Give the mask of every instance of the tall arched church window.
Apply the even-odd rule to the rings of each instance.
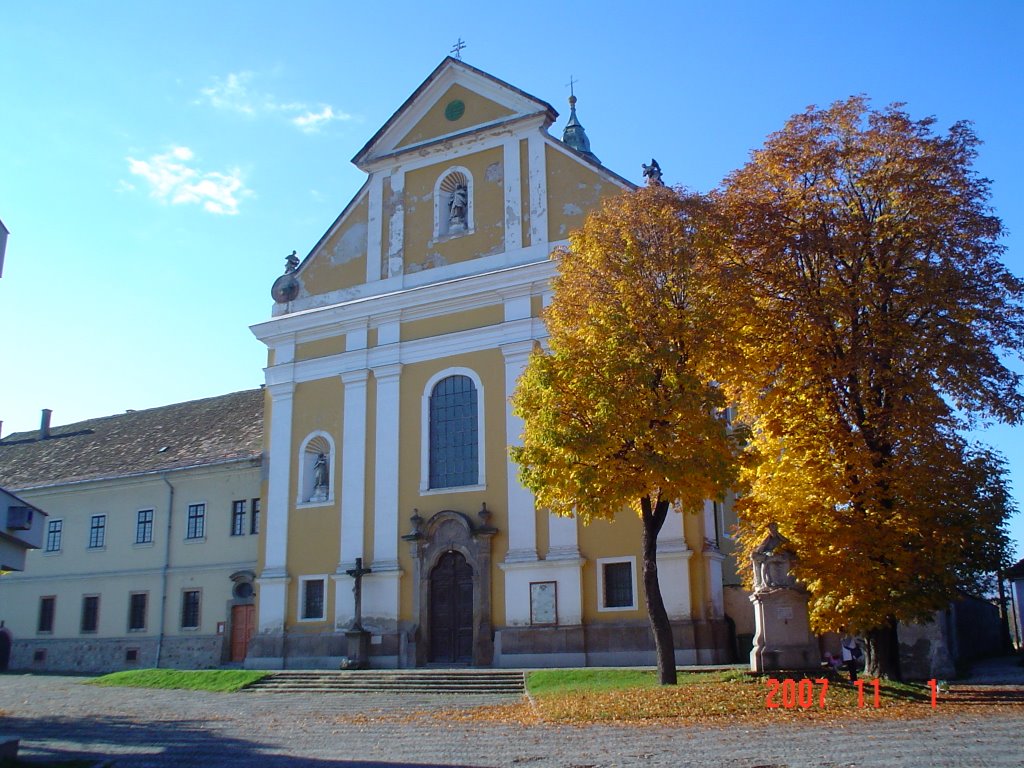
[[[333,440],[327,433],[317,432],[308,436],[300,448],[300,469],[298,503],[303,504],[328,503],[334,499],[334,447]]]
[[[447,170],[439,176],[434,190],[434,238],[453,237],[471,232],[473,228],[473,183],[472,174],[464,167],[455,167]]]
[[[478,392],[473,380],[466,375],[450,375],[437,382],[431,390],[429,408],[429,489],[477,485],[479,481],[479,463]]]

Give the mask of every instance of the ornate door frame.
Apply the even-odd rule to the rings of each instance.
[[[493,636],[491,616],[491,541],[497,529],[489,525],[490,514],[485,505],[480,513],[481,523],[476,526],[469,516],[455,510],[444,510],[437,513],[424,523],[417,510],[412,519],[413,532],[403,537],[412,544],[414,587],[413,614],[418,623],[416,663],[422,666],[430,656],[430,580],[432,572],[442,556],[450,552],[459,552],[466,560],[473,572],[473,639],[472,665],[487,666],[493,662]]]

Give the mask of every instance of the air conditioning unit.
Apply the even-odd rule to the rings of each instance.
[[[24,506],[9,506],[7,513],[7,528],[13,530],[28,530],[32,529],[33,513],[34,510],[30,507]]]

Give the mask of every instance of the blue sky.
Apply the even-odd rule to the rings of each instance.
[[[38,427],[40,408],[53,408],[55,424],[258,386],[266,356],[247,326],[270,317],[270,286],[292,249],[305,256],[364,180],[349,160],[462,37],[466,61],[556,106],[565,125],[569,76],[577,78],[578,114],[605,166],[639,183],[642,163],[657,157],[668,183],[709,191],[794,112],[863,92],[880,105],[903,100],[914,117],[936,116],[940,128],[968,118],[984,142],[976,169],[993,180],[993,205],[1009,230],[1007,262],[1017,275],[1024,274],[1024,75],[1020,48],[1024,33],[1024,2],[881,2],[449,3],[237,2],[47,2],[6,4],[0,70],[0,218],[11,232],[0,290],[0,413],[4,434]],[[1024,430],[996,428],[987,435],[1010,459],[1018,499],[1024,499]],[[1012,523],[1020,557],[1024,518]]]

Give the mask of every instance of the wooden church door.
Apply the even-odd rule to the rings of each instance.
[[[255,605],[234,605],[231,611],[231,662],[245,661],[248,644],[255,631]]]
[[[473,573],[464,556],[457,552],[449,552],[440,558],[430,576],[430,661],[442,663],[470,663],[473,656]]]

